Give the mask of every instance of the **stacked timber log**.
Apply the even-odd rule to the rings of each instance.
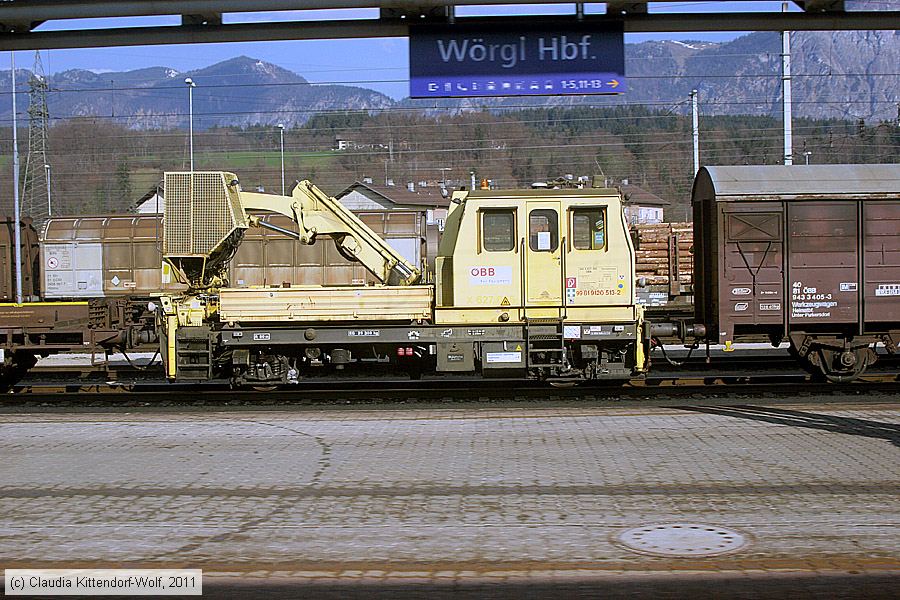
[[[636,249],[636,277],[646,277],[648,285],[670,285],[670,275],[678,277],[678,282],[684,286],[690,286],[693,282],[693,224],[689,222],[676,222],[674,223],[646,224],[633,225],[633,231]],[[678,273],[670,273],[670,265],[678,265]],[[677,252],[677,257],[670,256],[670,247]]]

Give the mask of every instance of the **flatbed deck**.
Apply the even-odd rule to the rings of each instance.
[[[220,303],[219,312],[222,321],[243,323],[262,322],[342,322],[365,321],[416,321],[432,319],[433,309],[434,287],[429,285],[413,286],[308,286],[284,288],[227,288],[220,290],[219,299]]]

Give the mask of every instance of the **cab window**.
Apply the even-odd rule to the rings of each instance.
[[[574,248],[580,250],[605,250],[607,239],[605,209],[601,208],[585,208],[583,209],[573,209],[572,214],[572,238]]]
[[[558,216],[556,211],[552,209],[534,209],[529,214],[529,246],[532,251],[551,252],[556,251],[559,243],[558,234]]]
[[[491,210],[482,212],[482,246],[487,251],[496,252],[513,250],[515,246],[515,214],[513,210]]]

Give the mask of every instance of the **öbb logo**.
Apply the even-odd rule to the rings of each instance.
[[[493,277],[496,275],[494,267],[473,267],[470,272],[473,277]]]

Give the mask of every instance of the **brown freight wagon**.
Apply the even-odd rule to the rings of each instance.
[[[22,288],[23,300],[30,301],[39,299],[39,289],[35,288],[40,268],[39,257],[39,238],[30,218],[23,218],[20,223],[22,271]],[[0,303],[16,302],[16,273],[13,267],[15,258],[14,250],[15,246],[15,237],[14,218],[6,216],[0,216],[0,268],[4,274],[0,281]]]
[[[45,356],[56,352],[89,349],[94,339],[88,330],[89,318],[89,307],[87,302],[41,302],[41,276],[40,246],[38,234],[27,217],[20,221],[21,241],[21,282],[22,304],[17,303],[17,289],[15,263],[15,221],[8,217],[0,217],[0,267],[4,274],[0,281],[0,386],[5,386],[19,377],[36,362],[36,356]]]
[[[162,292],[184,291],[186,286],[176,281],[169,266],[163,263],[160,245],[162,228],[160,215],[156,214],[54,217],[47,222],[41,256],[44,295],[45,299],[156,297]],[[375,281],[361,265],[341,256],[331,240],[323,239],[312,245],[302,244],[282,234],[259,228],[250,228],[230,264],[230,283],[236,287],[298,285],[362,285]],[[407,260],[421,269],[425,262],[425,220],[423,214],[415,211],[373,211],[357,214],[361,219],[402,253]],[[286,229],[296,229],[289,219],[280,215],[266,215],[262,218]]]
[[[41,251],[42,257],[43,293],[44,299],[120,297],[130,296],[149,297],[158,296],[161,291],[173,292],[187,288],[177,283],[168,268],[163,268],[160,244],[162,230],[159,214],[131,215],[53,217],[46,222]]]
[[[280,233],[262,228],[251,228],[245,233],[244,238],[230,264],[230,284],[235,287],[301,285],[358,285],[372,284],[377,281],[359,262],[350,260],[341,255],[331,239],[322,239],[311,245],[303,244]],[[386,240],[412,264],[424,272],[426,261],[426,224],[424,212],[389,210],[354,213],[378,235]],[[285,215],[264,215],[264,220],[284,229],[296,230],[296,226]]]
[[[695,317],[707,327],[710,339],[729,348],[734,341],[749,336],[767,336],[774,344],[788,339],[795,354],[833,381],[853,379],[875,360],[874,345],[880,342],[893,354],[900,339],[900,165],[817,165],[813,166],[751,166],[702,168],[694,181],[693,196],[695,235]]]
[[[667,318],[689,318],[693,311],[693,222],[675,222],[673,223],[637,224],[630,227],[635,251],[636,302],[644,306],[645,312],[653,321],[658,315]]]

